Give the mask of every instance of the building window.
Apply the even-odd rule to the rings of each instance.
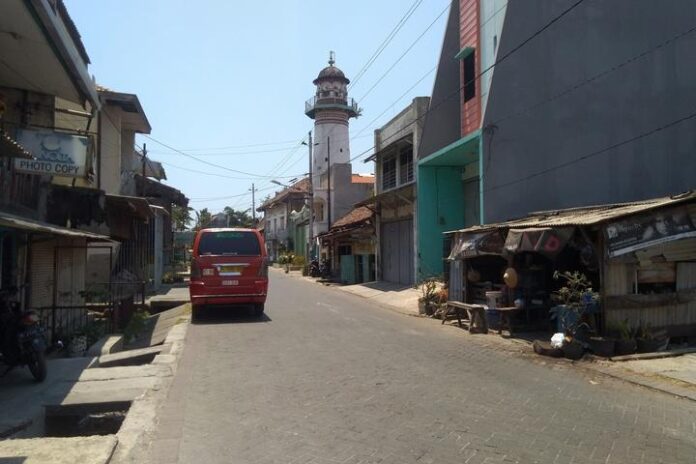
[[[277,232],[278,228],[277,218],[274,218],[273,221],[274,224],[273,229],[274,232]]]
[[[281,216],[280,221],[280,229],[281,231],[285,229],[285,216]]]
[[[476,81],[475,58],[476,51],[472,50],[463,60],[463,68],[464,90],[464,101],[466,102],[474,98],[476,91]]]
[[[384,160],[382,164],[382,189],[385,190],[391,189],[396,187],[396,172],[397,168],[396,163],[396,157],[391,157]]]
[[[399,157],[399,184],[402,185],[411,182],[413,179],[413,150],[411,146],[405,148],[400,152]]]

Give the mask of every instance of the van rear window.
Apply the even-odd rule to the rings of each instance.
[[[235,231],[222,231],[218,232],[209,232],[203,233],[200,239],[198,249],[199,255],[217,255],[240,256],[257,256],[261,255],[260,244],[257,236],[253,232]]]

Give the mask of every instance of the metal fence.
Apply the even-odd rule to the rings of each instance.
[[[84,335],[89,338],[96,339],[124,328],[133,312],[145,307],[146,285],[142,280],[137,282],[113,282],[92,284],[81,293],[84,303],[80,305],[57,305],[32,309],[39,313],[43,326],[47,329],[49,337],[49,343],[53,344],[59,341],[66,341],[78,335]]]

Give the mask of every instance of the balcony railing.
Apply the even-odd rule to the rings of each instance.
[[[358,104],[353,98],[333,97],[319,97],[315,96],[306,101],[305,106],[305,112],[309,117],[314,117],[316,110],[327,109],[337,109],[347,111],[351,117],[356,117],[360,115],[361,109]]]

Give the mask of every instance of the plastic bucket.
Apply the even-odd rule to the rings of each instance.
[[[485,310],[486,321],[489,329],[494,330],[498,330],[500,327],[501,319],[501,315],[499,310],[491,308]]]
[[[487,306],[490,308],[496,308],[502,306],[503,292],[499,291],[489,291],[485,293],[487,301]]]

